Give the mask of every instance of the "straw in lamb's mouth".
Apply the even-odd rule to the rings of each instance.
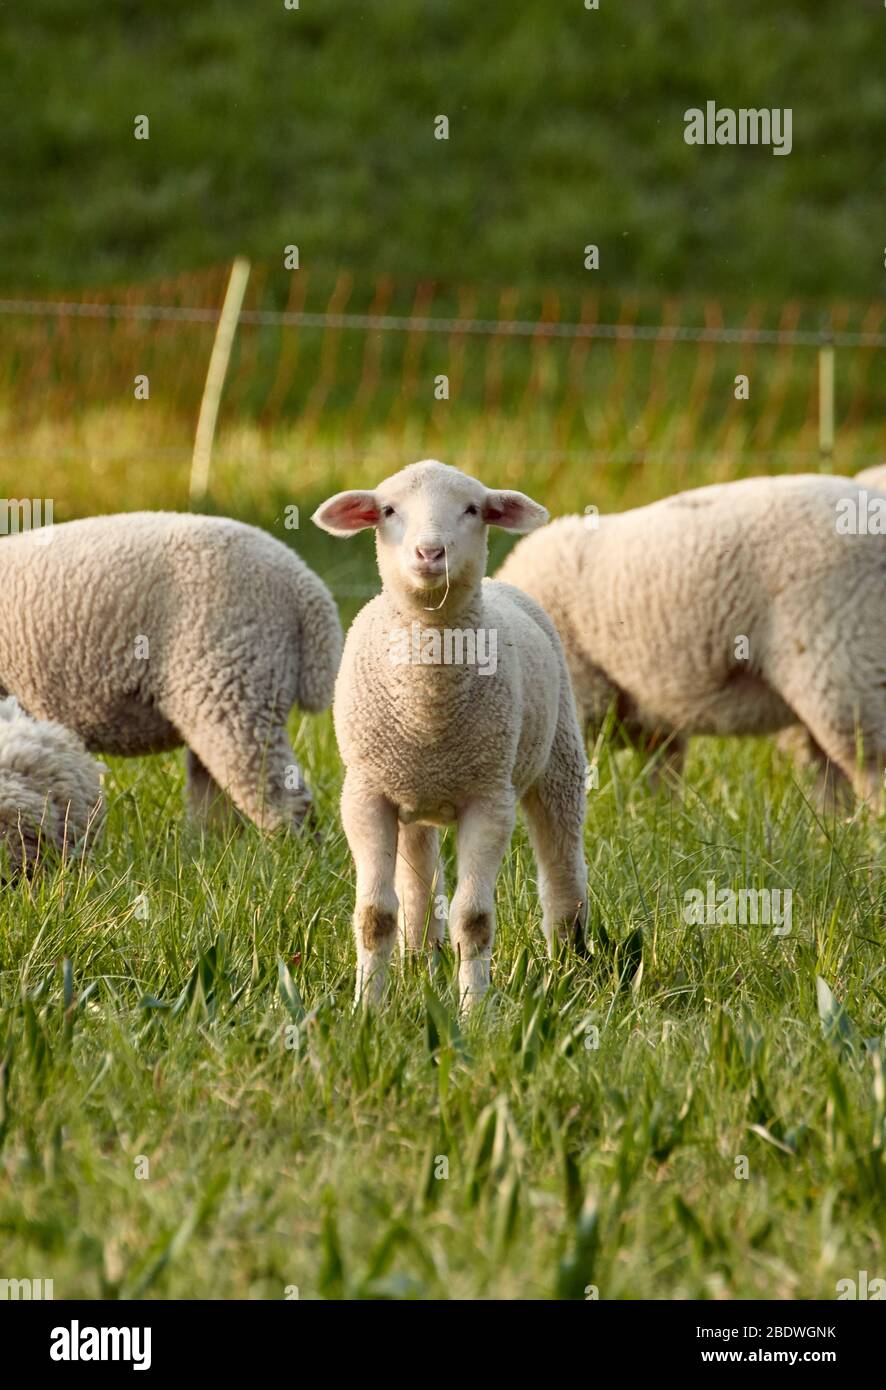
[[[425,611],[434,611],[442,607],[445,602],[450,590],[450,584],[448,566],[448,552],[444,546],[444,558],[445,576],[446,580],[444,592],[438,604],[434,605],[425,605]]]

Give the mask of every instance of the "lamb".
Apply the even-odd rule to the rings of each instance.
[[[25,714],[11,696],[0,701],[0,843],[5,849],[6,866],[14,876],[32,871],[42,859],[42,849],[48,844],[60,853],[81,854],[99,830],[104,814],[100,779],[105,767],[91,757],[75,734],[57,723],[36,721]]]
[[[263,830],[298,829],[312,803],[288,739],[285,721],[293,704],[314,713],[330,704],[343,640],[336,606],[326,586],[289,548],[261,530],[230,519],[188,514],[146,512],[93,517],[11,536],[0,542],[0,685],[37,718],[59,721],[77,733],[91,750],[120,755],[144,755],[187,744],[190,810],[201,820],[241,812]]]
[[[687,737],[692,734],[756,734],[802,724],[816,748],[869,804],[879,806],[886,743],[886,645],[883,614],[886,603],[886,543],[881,536],[837,523],[865,503],[857,483],[839,477],[800,475],[750,479],[692,490],[619,515],[562,518],[517,545],[498,572],[499,580],[516,583],[545,607],[557,626],[566,654],[582,724],[596,734],[612,705],[628,733],[647,746],[664,743],[671,768],[679,770]]]
[[[513,833],[518,799],[524,808],[538,867],[545,937],[552,954],[562,940],[583,946],[588,894],[583,844],[585,756],[562,649],[551,621],[534,601],[512,586],[484,579],[489,525],[524,533],[548,519],[544,508],[519,492],[491,490],[454,468],[429,459],[403,469],[372,490],[335,494],[314,513],[314,522],[337,537],[373,527],[383,591],[360,611],[348,633],[334,700],[335,730],[346,771],[341,804],[344,828],[356,867],[357,999],[380,1000],[399,922],[402,949],[429,952],[443,939],[443,922],[428,907],[440,874],[438,826],[457,825],[458,882],[449,913],[462,1007],[476,1005],[488,991],[495,926],[495,882]]]

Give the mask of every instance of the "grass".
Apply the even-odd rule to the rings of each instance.
[[[485,1015],[465,1025],[456,1018],[450,957],[432,984],[415,968],[396,973],[390,1003],[375,1016],[352,1013],[351,864],[336,815],[340,768],[329,715],[293,723],[295,744],[320,802],[321,844],[241,834],[202,838],[183,816],[181,757],[113,762],[105,842],[88,863],[3,892],[0,902],[0,1238],[4,1274],[54,1280],[56,1296],[269,1298],[401,1297],[580,1298],[594,1285],[602,1298],[834,1298],[837,1280],[883,1269],[885,1223],[883,841],[874,823],[822,819],[771,742],[696,740],[680,796],[649,796],[638,761],[599,749],[600,786],[588,794],[594,959],[552,968],[544,958],[531,858],[520,830],[499,881],[494,999]],[[184,504],[182,469],[162,455],[144,455],[113,413],[103,421],[43,422],[41,437],[17,441],[32,456],[27,493],[56,495],[62,512]],[[212,505],[260,521],[286,539],[282,508],[297,499],[303,513],[343,481],[375,476],[406,444],[380,435],[361,461],[341,443],[265,437],[248,422],[221,437]],[[593,475],[547,454],[521,466],[508,433],[449,435],[446,454],[537,493],[556,511],[598,500],[602,509],[666,492],[676,484],[666,453]],[[781,938],[769,926],[692,926],[682,917],[685,892],[725,886],[791,889],[793,931]],[[377,583],[369,543],[334,544],[305,525],[294,539],[337,591],[346,620]],[[685,462],[688,483],[729,475],[730,463],[700,453]],[[88,432],[113,445],[99,470],[74,467]]]
[[[747,0],[743,5],[644,0],[587,11],[580,0],[514,5],[508,0],[392,0],[356,11],[349,0],[245,6],[236,0],[166,0],[102,7],[89,0],[43,0],[9,10],[0,41],[0,124],[6,137],[0,199],[0,278],[6,291],[38,291],[136,281],[229,260],[238,252],[281,265],[286,245],[298,244],[304,268],[344,265],[449,281],[607,288],[871,299],[884,293],[882,214],[886,96],[881,78],[882,6],[827,0]],[[774,157],[769,148],[691,147],[684,143],[684,112],[711,99],[728,108],[791,108],[794,144],[789,157]],[[599,245],[602,267],[595,277],[584,270],[584,247]],[[435,116],[451,120],[448,141],[433,139]],[[137,115],[150,117],[150,139],[133,138]]]
[[[416,967],[396,971],[390,1001],[376,1016],[353,1012],[352,868],[336,814],[340,767],[329,715],[292,723],[296,749],[319,799],[321,844],[242,834],[202,838],[184,816],[180,756],[112,763],[105,840],[88,863],[0,893],[0,1245],[3,1276],[54,1279],[56,1297],[411,1298],[616,1298],[835,1298],[838,1280],[883,1272],[886,1216],[882,829],[865,819],[823,820],[771,742],[696,740],[680,796],[650,796],[638,761],[599,749],[600,786],[588,794],[594,959],[552,968],[544,958],[532,862],[520,829],[499,880],[493,999],[483,1017],[457,1020],[450,957],[431,984]],[[255,521],[296,546],[334,588],[346,622],[378,585],[369,536],[336,543],[305,520],[321,498],[430,453],[537,496],[555,512],[636,505],[684,487],[756,472],[818,466],[808,416],[810,358],[796,363],[783,406],[746,418],[733,406],[727,364],[695,411],[689,358],[650,400],[648,385],[626,370],[621,397],[605,374],[574,399],[579,423],[562,430],[563,362],[537,356],[538,395],[525,394],[526,353],[501,397],[518,408],[485,411],[469,400],[404,408],[392,424],[385,408],[355,415],[346,395],[312,424],[283,412],[269,427],[238,407],[235,369],[218,438],[208,508]],[[0,418],[0,495],[54,498],[55,520],[101,511],[185,506],[193,417],[169,406],[154,368],[149,402],[75,398],[68,413],[42,391],[4,398]],[[783,938],[765,926],[694,926],[683,920],[684,893],[715,886],[792,890],[793,930]],[[879,458],[876,403],[859,377],[853,418],[841,422],[835,468],[848,472]],[[189,367],[166,346],[168,379]],[[294,503],[302,522],[294,535],[284,521]]]
[[[89,865],[4,893],[0,934],[3,1082],[0,1230],[4,1273],[54,1279],[56,1297],[283,1298],[296,1285],[300,1298],[584,1298],[589,1285],[612,1298],[835,1298],[837,1279],[882,1269],[884,1232],[883,871],[874,826],[820,820],[769,743],[698,741],[681,797],[649,796],[633,759],[602,757],[601,788],[590,793],[588,836],[596,956],[589,964],[545,961],[528,849],[520,831],[501,875],[493,999],[485,1015],[464,1025],[455,1018],[451,957],[431,985],[417,967],[396,972],[389,1004],[376,1015],[352,1012],[351,867],[334,808],[340,773],[328,716],[293,727],[326,828],[319,846],[256,834],[203,839],[181,816],[181,763],[175,756],[113,764],[106,844]],[[683,892],[712,878],[721,886],[775,886],[793,889],[793,931],[783,938],[764,927],[690,926],[682,919]],[[817,1009],[816,977],[840,1000]]]

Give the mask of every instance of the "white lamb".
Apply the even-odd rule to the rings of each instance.
[[[331,700],[343,640],[336,605],[324,584],[289,548],[262,531],[226,518],[170,513],[132,513],[91,518],[15,535],[0,541],[0,685],[38,718],[57,720],[76,732],[92,750],[123,755],[149,754],[187,744],[190,805],[199,816],[237,808],[263,829],[298,827],[311,803],[287,736],[286,720],[293,703],[310,712],[325,709]]]
[[[60,853],[80,854],[100,829],[104,813],[101,789],[103,766],[91,757],[75,734],[57,723],[31,719],[12,697],[0,700],[0,843],[5,849],[6,866],[14,874],[33,871],[41,859],[41,848],[49,844]]]
[[[495,921],[494,894],[498,870],[512,836],[518,799],[524,808],[538,865],[545,935],[552,952],[560,939],[583,945],[587,903],[583,838],[585,757],[563,654],[553,625],[536,603],[512,587],[484,579],[489,524],[522,533],[545,522],[546,510],[519,492],[489,490],[476,480],[433,460],[410,465],[371,491],[349,491],[330,498],[313,516],[319,526],[340,537],[374,526],[383,591],[360,611],[348,634],[334,700],[335,728],[346,771],[341,814],[356,868],[357,998],[381,996],[399,918],[403,948],[432,948],[443,939],[443,923],[428,908],[439,870],[438,825],[457,824],[458,882],[448,920],[459,963],[459,991],[463,1005],[479,1001],[489,984]]]
[[[629,734],[648,744],[666,743],[672,765],[678,767],[689,734],[765,734],[800,722],[821,752],[871,805],[879,804],[886,747],[886,539],[850,522],[863,508],[862,490],[852,480],[818,475],[750,479],[697,489],[618,515],[564,517],[515,546],[496,577],[518,584],[548,610],[562,638],[582,723],[595,733],[612,705]]]

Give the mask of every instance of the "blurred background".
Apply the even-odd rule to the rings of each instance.
[[[633,505],[691,485],[752,473],[827,468],[850,472],[884,457],[886,188],[886,12],[878,0],[602,1],[595,11],[580,0],[379,0],[375,2],[286,0],[150,0],[32,0],[26,10],[3,6],[0,106],[4,153],[0,198],[0,494],[54,498],[56,521],[95,511],[188,506],[192,448],[218,317],[234,256],[248,257],[250,271],[221,400],[208,484],[190,503],[250,518],[281,532],[285,511],[428,454],[539,494],[554,512]],[[686,145],[683,112],[711,100],[721,107],[792,108],[793,150]],[[834,449],[821,455],[821,345],[834,341]],[[355,559],[327,554],[343,593]],[[304,526],[297,543],[310,555],[328,543]],[[736,399],[737,375],[747,375],[747,399]],[[587,268],[587,246],[598,248],[598,268]]]

